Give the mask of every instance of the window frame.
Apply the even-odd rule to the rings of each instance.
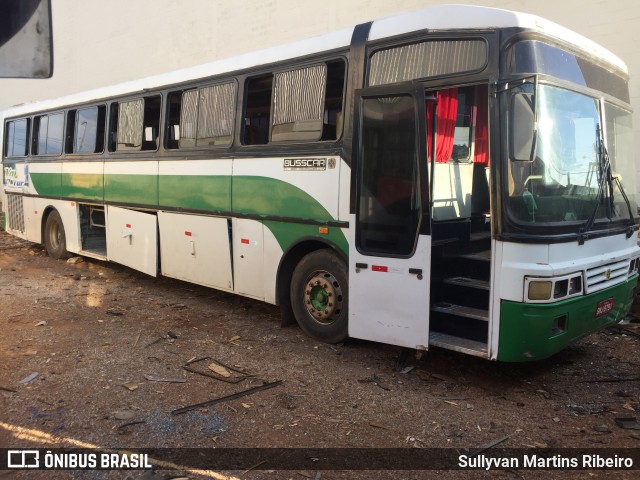
[[[18,118],[10,119],[6,120],[4,129],[3,144],[3,158],[25,158],[30,156],[31,150],[31,131],[32,117],[20,117]],[[8,139],[9,138],[8,133],[9,125],[19,121],[26,121],[25,144],[25,155],[8,155],[8,146],[9,148]],[[14,133],[12,145],[12,150],[14,150],[15,140],[15,133]]]
[[[176,140],[171,140],[171,132],[173,125],[169,124],[170,120],[169,110],[171,106],[168,100],[165,110],[165,133],[166,137],[163,143],[164,148],[170,152],[204,150],[224,150],[229,149],[234,145],[235,139],[237,120],[237,112],[239,85],[237,78],[232,78],[218,79],[218,81],[199,84],[192,84],[180,89],[172,89],[166,92],[167,98],[175,94],[180,94],[180,115],[179,113],[180,138]],[[197,145],[200,121],[200,106],[201,92],[203,89],[215,87],[223,85],[232,85],[235,89],[232,99],[231,111],[232,117],[230,121],[231,126],[231,130],[229,135],[230,139],[228,143],[223,145]],[[189,92],[197,92],[196,105],[194,146],[180,146],[180,141],[182,138],[182,111],[184,103],[183,99],[185,94]],[[178,146],[172,149],[168,146],[168,141],[178,141]]]
[[[31,133],[31,147],[29,157],[47,157],[52,158],[61,156],[65,153],[64,148],[66,136],[67,110],[57,110],[55,111],[35,114],[33,117],[33,127]],[[40,119],[47,116],[47,122],[49,122],[49,116],[60,115],[62,116],[62,124],[60,152],[58,153],[39,153],[39,148],[36,147],[40,141]],[[47,125],[47,141],[46,146],[48,143],[49,133],[49,128]],[[36,130],[36,123],[38,128]]]
[[[137,95],[133,97],[128,97],[116,99],[108,103],[108,110],[106,123],[107,135],[106,147],[109,154],[141,154],[158,152],[163,143],[162,138],[162,127],[164,118],[163,111],[163,105],[165,94],[161,91],[154,91],[144,95]],[[123,103],[128,103],[137,101],[142,99],[142,130],[140,148],[136,149],[118,149],[118,145],[121,107]],[[151,142],[145,140],[145,116],[147,104],[147,99],[157,98],[159,101],[157,130],[157,141],[154,149],[144,149],[144,142]],[[115,138],[111,137],[115,134]]]
[[[78,156],[101,155],[105,153],[107,147],[106,136],[108,129],[108,122],[109,108],[107,104],[103,103],[76,106],[68,109],[66,112],[67,126],[66,124],[65,147],[69,141],[71,146],[71,151],[64,150],[64,154],[74,157]],[[95,109],[97,110],[95,146],[93,152],[79,152],[75,151],[78,119],[78,112],[85,110]],[[99,143],[100,119],[100,107],[104,108],[102,130],[102,149],[98,151],[95,150]],[[74,117],[73,126],[72,128],[69,122],[69,117],[72,112]]]
[[[321,125],[324,128],[324,111],[325,107],[329,68],[328,67],[329,61],[319,61],[307,64],[294,66],[273,71],[271,102],[268,140],[267,144],[274,144],[276,145],[298,143],[315,143],[321,141],[323,134],[323,128],[319,130],[318,138],[310,139],[273,140],[273,129],[276,125],[273,124],[275,115],[276,105],[276,75],[308,69],[320,66],[324,66],[324,87],[321,93],[322,114],[320,119]],[[344,102],[344,87],[343,89],[343,104]]]

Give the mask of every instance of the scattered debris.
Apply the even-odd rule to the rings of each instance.
[[[189,360],[183,367],[187,371],[212,378],[218,380],[228,383],[235,384],[240,382],[248,378],[255,376],[239,368],[230,366],[218,360],[211,357],[202,357]],[[199,369],[193,364],[199,364],[208,359],[211,363],[208,364],[206,369]]]
[[[616,333],[623,334],[640,338],[640,333],[634,331],[628,328],[626,328],[618,326],[614,326],[609,328],[608,330],[612,330],[616,332]]]
[[[144,348],[149,347],[158,343],[162,341],[163,340],[169,340],[169,343],[171,343],[177,339],[178,335],[172,331],[168,331],[167,334],[161,336],[155,340],[147,344]]]
[[[243,397],[261,391],[273,388],[281,384],[283,380],[278,380],[273,382],[264,384],[260,386],[255,387],[223,397],[192,405],[183,407],[172,411],[172,415],[178,415],[184,413],[203,407],[208,406]]]
[[[504,436],[487,444],[486,444],[470,454],[469,457],[473,457],[478,455],[483,452],[501,443],[502,443],[510,438],[509,435],[504,435]]]
[[[611,431],[607,425],[599,425],[593,427],[593,430],[599,433],[611,433]]]
[[[253,470],[266,463],[266,461],[262,461],[250,467],[241,473],[241,476],[243,476],[247,473]]]
[[[112,308],[107,309],[106,314],[114,316],[122,316],[124,315],[124,311],[114,307],[110,307]]]
[[[48,325],[48,321],[44,320],[43,320],[39,322],[34,325],[34,326],[38,327],[39,326],[44,326]]]
[[[134,383],[126,383],[122,384],[123,387],[130,391],[134,391],[138,389],[138,385]]]
[[[369,422],[369,425],[372,427],[381,429],[385,430],[389,430],[389,428],[383,425],[376,422]]]
[[[26,384],[32,381],[33,380],[39,375],[38,372],[33,372],[31,374],[19,381],[20,384]]]
[[[359,383],[372,383],[379,387],[380,388],[386,391],[390,391],[391,389],[384,382],[383,384],[383,379],[376,374],[373,374],[373,376],[358,380]]]
[[[16,390],[1,386],[0,385],[0,390],[12,393],[16,393],[17,392]]]
[[[131,411],[116,411],[112,413],[112,417],[117,420],[129,420],[135,416],[135,412]]]
[[[415,366],[408,366],[399,371],[402,374],[407,374],[413,370],[414,368],[415,370]]]
[[[617,426],[624,429],[636,430],[640,430],[640,424],[635,417],[621,417],[619,418],[615,418],[614,420]]]
[[[76,256],[77,257],[72,257],[68,259],[66,263],[70,264],[74,264],[83,263],[84,261],[82,257]]]
[[[142,331],[140,331],[137,336],[133,346],[135,348],[137,345],[140,339],[140,338]]]
[[[155,376],[151,375],[144,375],[145,379],[149,381],[156,382],[177,383],[186,383],[188,379],[184,378],[162,377]]]
[[[231,372],[223,366],[215,362],[213,362],[207,366],[207,368],[218,375],[219,375],[225,378],[229,378],[231,376]]]
[[[605,413],[610,410],[609,406],[604,404],[587,404],[583,405],[567,405],[567,408],[573,412],[578,415],[596,415]]]
[[[236,335],[232,337],[227,341],[230,343],[236,342],[241,339],[241,337],[237,335]]]
[[[125,429],[130,426],[141,424],[145,424],[147,422],[140,420],[142,421],[136,421],[125,423],[114,428],[117,428],[119,434],[123,434],[127,433]]]

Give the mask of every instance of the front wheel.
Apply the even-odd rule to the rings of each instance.
[[[66,237],[62,221],[59,213],[54,209],[47,218],[45,226],[44,241],[46,250],[49,256],[55,259],[62,259],[67,258],[70,256],[66,248]]]
[[[348,286],[347,269],[344,263],[336,254],[329,250],[319,250],[309,254],[302,259],[294,270],[291,283],[291,304],[296,319],[301,329],[312,338],[329,343],[338,343],[346,339],[348,335]]]

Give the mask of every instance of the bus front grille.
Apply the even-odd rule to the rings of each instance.
[[[622,282],[627,279],[629,270],[629,261],[625,259],[625,260],[615,262],[608,264],[587,269],[586,274],[586,293],[589,294],[604,289]]]

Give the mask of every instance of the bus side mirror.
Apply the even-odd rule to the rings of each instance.
[[[534,97],[532,93],[525,93],[521,92],[513,95],[511,101],[510,136],[510,158],[514,161],[532,161],[534,156],[536,130],[535,123]]]
[[[0,78],[48,78],[52,76],[53,70],[51,16],[50,0],[2,0],[2,11],[0,15]]]

